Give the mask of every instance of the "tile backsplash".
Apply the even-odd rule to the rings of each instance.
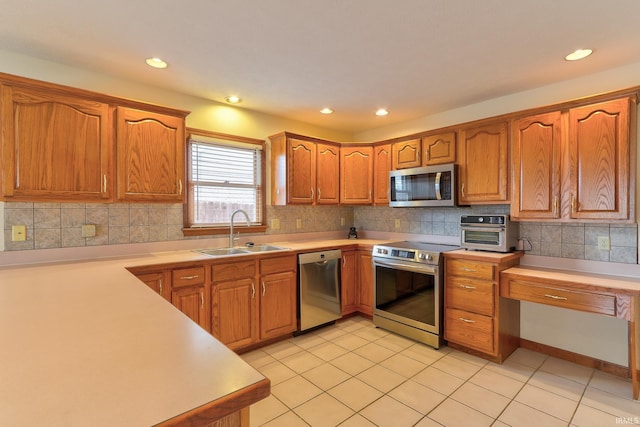
[[[182,236],[183,204],[21,203],[17,202],[0,202],[0,219],[4,219],[4,250],[9,251],[170,241],[199,238]],[[350,225],[362,230],[444,236],[459,236],[459,219],[461,214],[509,214],[509,205],[485,205],[481,206],[449,208],[398,208],[363,206],[267,206],[267,234],[307,233],[344,230],[346,236]],[[531,255],[627,263],[637,263],[638,249],[637,224],[622,225],[614,224],[521,222],[519,235],[524,241],[524,249]],[[26,224],[27,241],[11,242],[11,226]],[[82,224],[96,224],[96,236],[82,237]],[[609,237],[610,250],[598,249],[598,237]]]

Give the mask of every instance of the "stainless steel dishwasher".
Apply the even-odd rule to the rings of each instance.
[[[341,250],[330,250],[319,252],[298,254],[299,314],[299,332],[332,322],[341,317],[341,295],[340,270]]]

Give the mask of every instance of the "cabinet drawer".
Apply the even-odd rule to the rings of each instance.
[[[493,353],[494,349],[493,331],[494,323],[493,318],[464,311],[453,309],[445,309],[445,339],[452,342],[487,353]]]
[[[479,279],[490,280],[494,279],[494,264],[478,261],[454,259],[447,259],[445,263],[446,265],[446,273],[449,275],[455,275]]]
[[[616,305],[615,296],[609,295],[592,293],[553,287],[517,280],[510,280],[508,283],[508,293],[507,297],[515,299],[539,303],[588,312],[612,316],[616,315]]]
[[[254,277],[256,272],[256,263],[253,261],[246,261],[229,263],[214,265],[212,267],[212,281],[216,282],[221,281],[243,278]]]
[[[493,316],[494,312],[494,304],[495,286],[493,282],[468,279],[454,276],[450,276],[446,278],[445,289],[445,299],[447,307],[455,308],[489,316]]]
[[[176,269],[172,270],[172,287],[181,287],[186,286],[199,285],[204,284],[205,280],[205,270],[203,265],[198,267]]]
[[[273,273],[277,272],[294,271],[296,270],[296,258],[293,254],[289,256],[281,257],[265,259],[260,259],[260,273],[261,275]]]

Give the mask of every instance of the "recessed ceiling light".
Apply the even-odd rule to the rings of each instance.
[[[590,49],[579,49],[565,56],[565,60],[570,61],[574,61],[582,59],[592,54],[593,51]]]
[[[242,100],[241,98],[235,95],[230,95],[225,98],[226,102],[230,103],[231,104],[237,104],[241,102]]]
[[[377,110],[375,114],[378,116],[385,116],[389,114],[388,110],[384,109],[385,108],[381,108]]]
[[[322,109],[321,108],[320,113],[325,114],[331,114],[335,111],[330,108],[326,107]]]
[[[155,57],[151,58],[146,59],[146,64],[154,68],[161,69],[167,68],[168,64],[166,62],[159,58]]]

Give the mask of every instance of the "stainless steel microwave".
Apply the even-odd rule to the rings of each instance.
[[[456,206],[456,175],[457,169],[454,163],[440,165],[420,167],[390,171],[389,200],[389,207],[431,207]]]

